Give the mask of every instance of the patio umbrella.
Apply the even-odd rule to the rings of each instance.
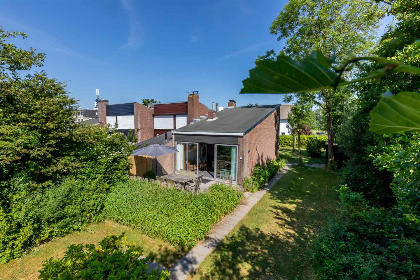
[[[178,150],[174,147],[165,146],[157,144],[153,144],[145,147],[134,150],[131,156],[139,155],[150,156],[155,157],[167,154],[174,153],[178,152]],[[156,162],[156,175],[157,173],[157,160]]]

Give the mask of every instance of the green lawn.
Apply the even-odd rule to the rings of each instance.
[[[109,235],[119,235],[125,231],[128,241],[132,241],[143,248],[145,254],[152,252],[157,253],[157,261],[162,264],[168,266],[172,264],[184,254],[168,243],[156,238],[153,239],[141,233],[137,230],[109,221],[105,221],[100,223],[91,225],[85,230],[73,233],[61,238],[57,238],[47,243],[35,248],[28,254],[19,259],[13,260],[5,264],[0,264],[0,279],[38,279],[38,272],[41,268],[44,260],[51,258],[63,257],[68,246],[72,244],[98,244],[100,240]]]
[[[279,154],[280,158],[282,158],[286,159],[286,162],[297,163],[298,163],[299,157],[297,149],[294,153],[291,147],[280,147],[279,150]],[[302,160],[304,164],[325,164],[325,156],[326,158],[325,150],[322,154],[320,158],[318,158],[310,157],[307,152],[305,148],[302,148]]]
[[[206,260],[200,265],[198,270],[188,279],[310,279],[313,275],[312,269],[311,246],[313,240],[319,230],[326,222],[327,218],[337,214],[338,199],[333,187],[338,184],[338,175],[320,168],[296,167],[289,171],[281,179],[251,210],[248,214]]]

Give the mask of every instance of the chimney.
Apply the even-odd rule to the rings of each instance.
[[[208,115],[208,119],[213,119],[217,118],[217,112],[213,110],[209,110]]]
[[[214,112],[214,106],[215,106],[214,102],[212,102],[212,109]]]
[[[214,111],[218,112],[219,110],[219,103],[216,103],[216,110]]]
[[[228,105],[229,108],[233,108],[236,107],[236,101],[234,100],[229,100]]]
[[[193,121],[194,119],[198,119],[200,117],[199,114],[199,107],[200,105],[198,91],[193,91],[191,95],[190,93],[188,96],[188,105],[187,103],[188,109],[187,107],[188,113],[188,123],[194,122]]]
[[[98,100],[98,114],[99,122],[100,126],[105,126],[107,125],[106,116],[106,107],[109,103],[109,101],[104,99],[100,99],[102,100]]]

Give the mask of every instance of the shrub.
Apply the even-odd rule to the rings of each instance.
[[[32,193],[16,192],[20,195],[13,196],[12,206],[6,210],[0,209],[0,261],[5,262],[9,260],[20,256],[34,245],[47,241],[54,237],[61,236],[76,230],[80,229],[89,222],[99,220],[106,194],[108,190],[108,186],[100,181],[90,182],[69,178],[60,184],[54,185],[42,191]],[[16,185],[15,189],[25,189],[28,187],[21,183],[21,185]]]
[[[308,153],[311,157],[321,157],[322,151],[324,149],[325,145],[325,141],[323,141],[319,139],[313,138],[311,138],[307,140],[306,145],[306,149]]]
[[[285,166],[285,161],[282,159],[275,160],[271,160],[267,162],[265,167],[260,165],[256,165],[253,170],[250,178],[245,178],[243,185],[245,190],[250,192],[254,192],[260,189],[276,174]]]
[[[152,170],[148,170],[148,172],[147,170],[143,176],[144,178],[156,180],[156,173]]]
[[[98,249],[93,244],[83,245],[71,245],[62,259],[54,260],[52,258],[44,262],[39,278],[42,279],[136,279],[170,279],[168,270],[160,271],[154,270],[149,273],[147,264],[151,259],[151,255],[141,259],[143,253],[142,248],[126,242],[124,234],[118,237],[114,236],[108,236],[101,241]]]
[[[152,237],[158,237],[184,249],[188,249],[195,245],[197,241],[205,237],[206,234],[219,219],[238,205],[242,197],[242,193],[226,185],[216,184],[211,187],[207,193],[190,193],[174,188],[168,188],[162,187],[158,184],[135,180],[130,180],[126,183],[117,185],[110,193],[105,203],[105,211],[106,217],[117,222],[142,230],[146,234]]]
[[[306,147],[309,140],[312,139],[316,139],[323,142],[325,144],[326,141],[327,143],[328,137],[327,135],[301,135],[300,138],[302,147]],[[279,146],[282,147],[293,147],[293,135],[280,135],[279,138]],[[296,138],[296,146],[298,145],[297,140],[297,135]]]

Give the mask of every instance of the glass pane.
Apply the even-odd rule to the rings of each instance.
[[[190,144],[192,143],[188,144],[187,161],[187,165],[188,171],[194,171],[194,173],[197,169],[197,144]]]
[[[236,175],[237,149],[236,147],[228,146],[224,146],[218,145],[217,148],[217,177],[221,179],[225,179],[228,180],[232,177],[232,180],[236,181]]]
[[[177,149],[178,151],[176,157],[176,162],[177,170],[185,170],[184,164],[185,162],[185,148],[186,150],[185,144],[177,144]]]

